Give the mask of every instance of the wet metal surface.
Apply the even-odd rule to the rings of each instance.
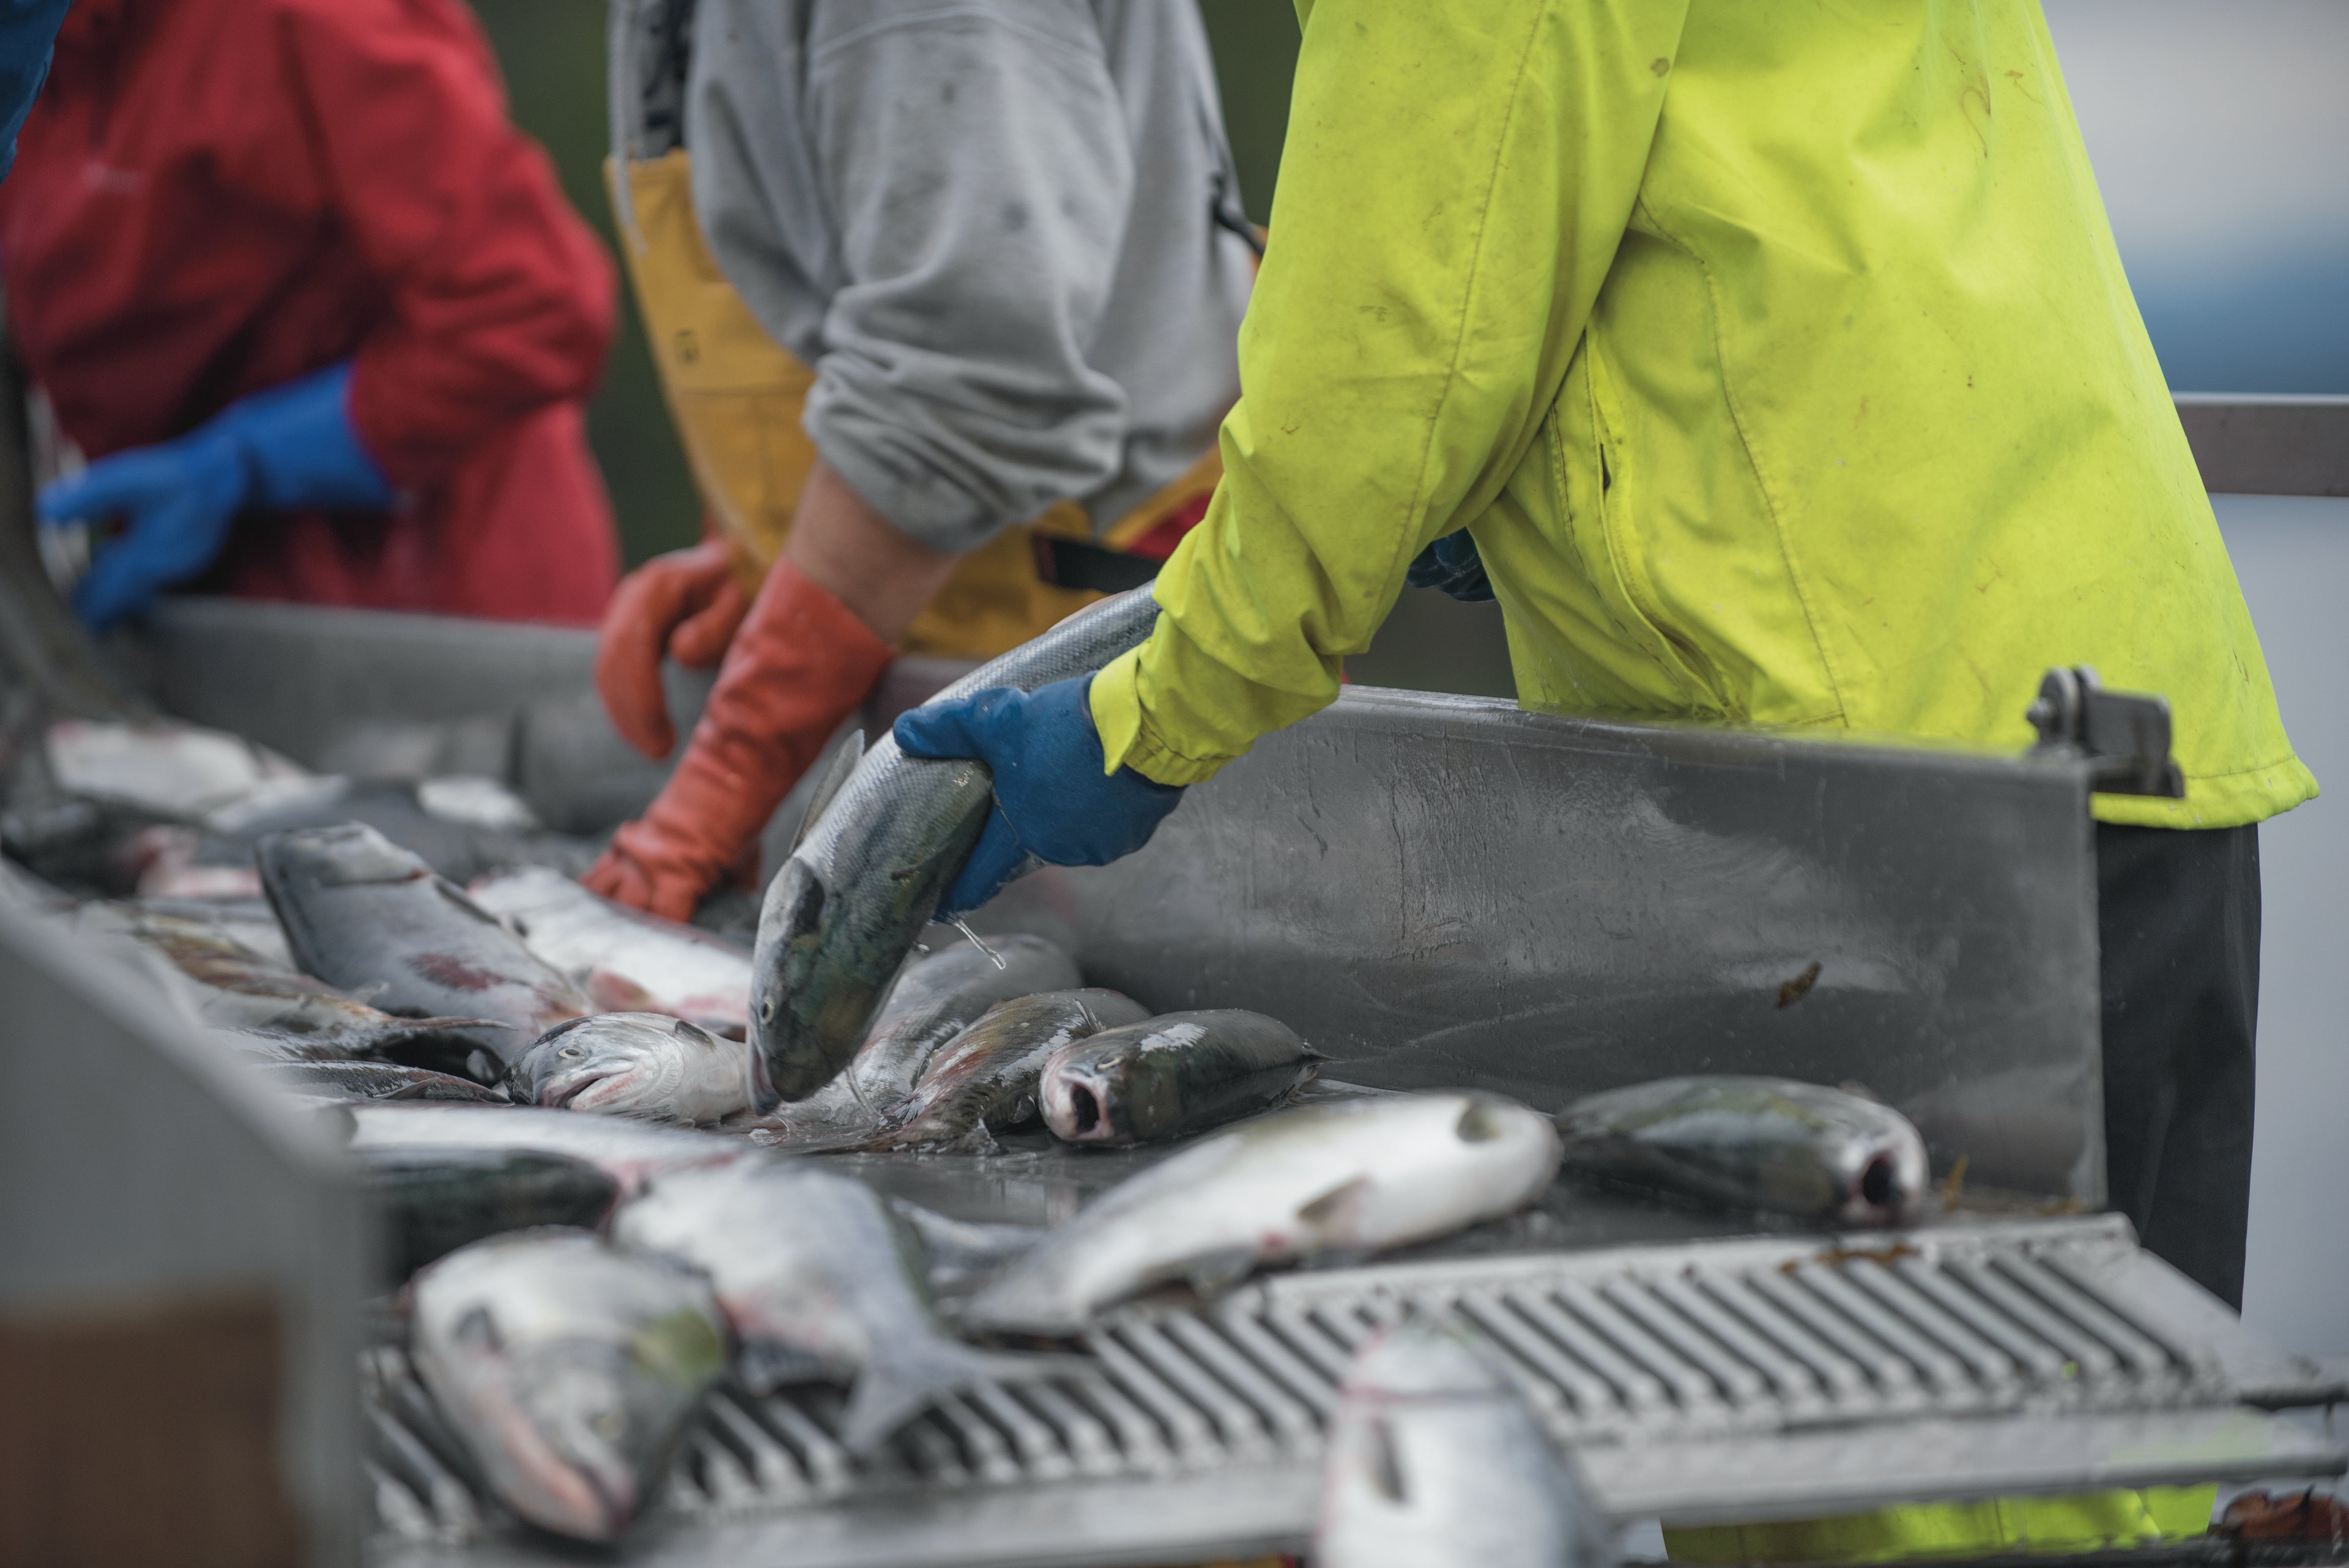
[[[1351,689],[1335,708],[1278,735],[1189,795],[1144,851],[1105,869],[1046,870],[1016,886],[974,922],[989,930],[1032,929],[1069,945],[1094,983],[1123,989],[1156,1009],[1241,1006],[1278,1015],[1339,1062],[1332,1073],[1382,1087],[1480,1085],[1551,1109],[1581,1094],[1660,1076],[1724,1070],[1853,1084],[1920,1114],[1939,1172],[1966,1156],[1970,1180],[2095,1205],[2103,1197],[2092,842],[2084,784],[2076,766],[1714,730],[1614,725],[1524,713],[1505,702]]]

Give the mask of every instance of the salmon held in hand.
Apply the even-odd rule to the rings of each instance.
[[[994,805],[992,774],[983,762],[912,758],[885,736],[866,751],[837,789],[820,789],[802,840],[768,886],[754,948],[751,1027],[758,1108],[763,1115],[780,1101],[805,1099],[832,1080],[860,1047],[883,995],[983,831]],[[1099,669],[1151,636],[1158,608],[1145,587],[1093,605],[955,682],[929,701],[938,703],[997,686],[1028,690]]]

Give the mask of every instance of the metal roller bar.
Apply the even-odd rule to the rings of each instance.
[[[1609,1511],[1692,1522],[1833,1514],[1901,1501],[2232,1479],[2341,1469],[2344,1456],[2326,1439],[2240,1407],[2220,1372],[2232,1354],[2278,1393],[2275,1360],[2244,1359],[2206,1316],[2171,1312],[2159,1290],[2114,1300],[2111,1279],[2139,1281],[2126,1228],[2104,1220],[1928,1229],[1852,1247],[1813,1237],[1465,1259],[1273,1276],[1205,1311],[1153,1303],[1114,1311],[1083,1343],[1106,1376],[1012,1387],[981,1386],[916,1421],[897,1441],[916,1469],[838,1458],[824,1501],[812,1495],[839,1394],[791,1389],[752,1405],[719,1398],[688,1453],[682,1506],[697,1519],[769,1517],[796,1526],[794,1564],[1052,1563],[1068,1518],[1110,1491],[1142,1483],[1133,1561],[1233,1545],[1230,1498],[1288,1498],[1272,1544],[1293,1548],[1309,1524],[1320,1440],[1353,1345],[1405,1315],[1455,1316],[1493,1341],[1537,1415],[1561,1442],[1577,1447]],[[426,1459],[385,1458],[385,1474],[419,1499],[445,1539],[458,1507],[433,1502]],[[384,1400],[421,1397],[390,1357],[369,1386]],[[417,1540],[411,1516],[384,1529],[408,1551]],[[2326,1375],[2305,1367],[2302,1392],[2323,1397]],[[807,1547],[839,1532],[835,1556]]]

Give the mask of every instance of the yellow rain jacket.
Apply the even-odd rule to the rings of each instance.
[[[2186,827],[2251,823],[2312,797],[2317,786],[2284,736],[2255,635],[2116,252],[2044,19],[2034,0],[1494,0],[1451,5],[1309,0],[1269,250],[1241,337],[1242,399],[1220,435],[1226,476],[1208,516],[1159,577],[1157,634],[1096,680],[1092,702],[1109,760],[1186,784],[1335,697],[1343,657],[1366,648],[1425,544],[1467,526],[1504,608],[1521,702],[1561,712],[1682,716],[2026,746],[2024,711],[2049,666],[2093,664],[2110,686],[2168,697],[2187,798],[2096,797],[2102,820]]]

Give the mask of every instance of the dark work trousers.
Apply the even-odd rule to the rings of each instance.
[[[2256,826],[2182,831],[2098,824],[2096,828],[2105,1105],[2110,1208],[2129,1217],[2146,1246],[2234,1307],[2240,1306],[2251,1160],[2261,923],[2261,884]]]

